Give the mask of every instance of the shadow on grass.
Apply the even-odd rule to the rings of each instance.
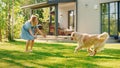
[[[17,51],[12,51],[4,50],[0,50],[0,56],[1,60],[3,58],[9,58],[13,60],[31,60],[44,59],[50,57],[63,57],[63,58],[65,57],[61,54],[60,53],[54,54],[47,52],[43,52],[37,51],[30,53],[21,52]],[[24,58],[24,56],[25,56],[25,57]]]
[[[113,56],[118,56],[116,57],[120,56],[120,50],[118,49],[104,49],[103,53],[106,54]]]
[[[27,53],[16,51],[2,50],[0,50],[0,59],[1,57],[0,61],[3,61],[9,64],[10,66],[10,64],[13,65],[19,66],[23,68],[35,68],[28,65],[25,65],[19,62],[15,62],[18,61],[24,61],[25,63],[25,61],[29,62],[31,60],[35,62],[37,60],[43,60],[48,58],[49,57],[63,57],[63,58],[65,57],[61,55],[63,54],[54,54],[47,52],[49,53],[45,52],[40,52],[36,51],[32,53]],[[47,62],[46,61],[46,63],[47,63]]]
[[[104,66],[102,66],[95,64],[84,62],[80,62],[72,60],[73,61],[68,61],[63,63],[59,63],[47,64],[41,64],[36,62],[32,62],[33,64],[45,67],[50,68],[108,68]]]
[[[19,66],[22,68],[35,68],[33,67],[29,67],[31,66],[24,65],[18,62],[13,61],[15,60],[5,59],[1,59],[1,60],[11,64],[14,64],[14,65]],[[8,67],[3,66],[6,68]],[[13,66],[13,67],[15,66],[11,65]],[[10,66],[10,68],[11,68],[11,67]]]
[[[119,59],[120,61],[120,58],[118,57],[116,57],[112,56],[114,57],[110,56],[112,57],[108,56],[95,56],[92,58],[101,59],[117,59],[115,60]]]

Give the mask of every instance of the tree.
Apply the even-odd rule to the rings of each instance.
[[[2,30],[4,29],[5,23],[4,24],[5,21],[5,17],[4,19],[5,13],[6,12],[4,12],[6,4],[0,0],[0,41],[2,41]]]
[[[18,39],[19,35],[17,35],[21,33],[20,32],[22,25],[23,24],[26,19],[27,21],[30,14],[28,13],[31,11],[27,11],[24,16],[23,11],[21,8],[21,6],[32,4],[36,3],[35,2],[35,0],[0,0],[0,41],[2,41],[2,37],[5,36],[6,39],[7,37],[9,41],[14,40],[14,36],[16,38],[17,37]],[[44,0],[36,0],[40,2],[46,1]]]
[[[14,37],[14,23],[15,23],[15,19],[17,19],[15,16],[18,16],[19,15],[19,11],[17,10],[20,9],[20,5],[22,5],[20,3],[23,2],[23,0],[2,0],[1,2],[5,4],[5,7],[4,8],[5,10],[3,10],[3,8],[2,8],[2,12],[6,13],[3,15],[4,17],[3,18],[5,18],[4,22],[2,22],[2,25],[4,23],[6,24],[6,27],[4,28],[5,34],[6,34],[6,38],[8,38],[9,41],[11,41],[14,40],[13,36]],[[18,7],[18,9],[14,9],[15,7]],[[15,12],[18,11],[17,13],[14,13],[15,10]],[[19,7],[18,6],[19,6]]]

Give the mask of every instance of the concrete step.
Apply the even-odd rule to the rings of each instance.
[[[108,37],[110,38],[107,40],[107,43],[118,43],[118,40],[116,40],[112,37]]]

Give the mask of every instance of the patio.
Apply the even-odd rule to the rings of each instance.
[[[47,37],[45,38],[42,37],[44,36],[38,35],[36,41],[41,42],[41,41],[44,42],[64,42],[73,43],[77,43],[69,38],[71,37],[69,36],[65,36],[61,35],[57,36],[51,35],[47,35]],[[113,39],[115,38],[110,37],[107,42],[108,43],[118,43],[120,41]]]

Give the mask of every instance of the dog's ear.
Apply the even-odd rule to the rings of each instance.
[[[75,33],[73,33],[73,38],[75,35]]]
[[[71,37],[74,37],[74,32],[72,32],[71,35]]]

